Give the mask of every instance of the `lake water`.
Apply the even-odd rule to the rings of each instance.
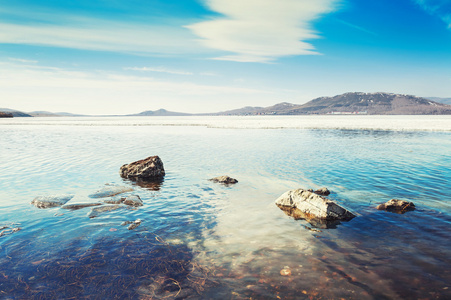
[[[0,238],[0,299],[330,299],[451,299],[451,198],[448,190],[451,180],[451,116],[298,116],[293,117],[220,117],[112,118],[20,118],[0,120],[0,228],[5,232]],[[286,190],[298,188],[318,188],[323,186],[332,191],[330,197],[356,214],[356,218],[329,228],[316,228],[304,220],[297,220],[287,215],[273,203]],[[106,184],[115,184],[132,187],[145,204],[137,209],[120,209],[89,218],[90,207],[72,211],[59,208],[39,209],[29,203],[37,196],[55,194],[75,194],[78,201],[97,201],[87,196]],[[123,180],[119,175],[119,166],[157,154],[163,160],[166,174],[163,182],[145,185]],[[393,198],[415,202],[416,210],[401,215],[377,210],[376,206]],[[224,186],[207,180],[218,175],[228,175],[240,180],[235,186]],[[141,225],[132,231],[120,223],[142,219]],[[290,270],[291,276],[281,276],[281,269]],[[11,228],[22,228],[15,233]]]

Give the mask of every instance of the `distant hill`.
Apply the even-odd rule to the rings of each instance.
[[[13,118],[13,117],[12,113],[2,112],[0,112],[0,118]]]
[[[447,98],[431,97],[427,97],[427,99],[437,102],[445,104],[451,105],[451,98]]]
[[[365,114],[420,115],[443,114],[451,114],[451,105],[440,103],[427,99],[414,96],[388,93],[364,93],[354,92],[330,97],[320,97],[301,105],[286,103],[282,103],[272,106],[264,108],[255,107],[251,109],[247,107],[241,109],[218,113],[220,115],[232,114],[241,115],[245,114],[256,115],[264,114],[265,115],[292,115],[315,114],[349,114],[354,113]]]
[[[32,117],[32,115],[19,111],[11,109],[5,108],[0,108],[0,112],[2,112],[9,113],[13,115],[13,117]]]
[[[268,107],[251,107],[249,106],[239,109],[232,110],[216,113],[216,115],[261,115],[278,114],[282,114],[282,112],[284,112],[288,111],[294,107],[300,106],[298,105],[285,102],[284,102]]]
[[[193,114],[174,112],[168,111],[164,109],[158,109],[160,110],[152,111],[146,111],[136,114],[132,114],[127,116],[188,116]]]
[[[59,112],[55,113],[46,111],[35,111],[27,113],[34,117],[78,117],[85,116],[87,115],[74,114],[63,112]]]
[[[347,93],[331,97],[321,97],[313,100],[305,104],[290,110],[290,114],[306,114],[349,113],[384,114],[415,115],[446,114],[451,114],[451,106],[415,96],[389,93],[361,93],[356,92],[352,93]]]

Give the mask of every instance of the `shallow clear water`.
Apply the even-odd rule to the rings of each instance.
[[[448,188],[451,181],[451,131],[442,126],[443,132],[430,132],[431,128],[417,128],[413,131],[348,129],[294,129],[288,125],[278,129],[263,129],[266,118],[251,118],[253,124],[227,127],[222,117],[215,127],[214,119],[191,121],[190,126],[166,126],[186,123],[184,118],[167,119],[166,123],[132,118],[88,119],[22,119],[0,123],[0,225],[22,230],[0,236],[0,299],[81,299],[129,298],[134,299],[210,299],[446,299],[451,297],[451,203]],[[329,196],[359,216],[350,221],[342,223],[331,229],[316,229],[304,220],[294,220],[274,205],[275,199],[287,190],[297,188],[317,188],[326,185],[333,193]],[[144,202],[143,207],[113,211],[88,219],[89,208],[71,211],[59,208],[39,209],[29,204],[36,196],[60,193],[76,194],[75,200],[82,200],[107,183],[131,186]],[[142,186],[119,178],[120,165],[158,154],[166,169],[165,181],[157,185]],[[374,207],[392,198],[405,199],[414,202],[417,210],[401,215],[380,211]],[[229,187],[209,182],[209,178],[226,174],[238,179],[239,183]],[[142,219],[139,228],[129,231],[121,222]],[[287,266],[292,276],[281,276],[279,272]],[[377,127],[372,119],[372,129],[386,126],[383,120]],[[284,125],[283,118],[270,121]]]

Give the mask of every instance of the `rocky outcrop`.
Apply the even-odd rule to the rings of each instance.
[[[91,198],[102,198],[114,196],[120,194],[131,191],[133,191],[133,188],[124,186],[122,186],[107,184],[105,186],[89,196]]]
[[[336,220],[349,220],[356,216],[349,211],[332,201],[326,198],[309,191],[302,189],[288,191],[279,197],[275,203],[280,207],[288,207],[295,208],[301,212],[307,217],[312,219],[327,220],[331,221]]]
[[[413,202],[409,202],[404,200],[394,199],[392,199],[387,202],[383,204],[381,204],[376,207],[379,210],[383,210],[391,212],[393,212],[401,214],[406,213],[404,212],[415,210],[415,206]]]
[[[238,182],[239,181],[235,179],[228,176],[218,176],[220,177],[216,177],[208,180],[210,180],[210,181],[224,184],[228,185],[229,184],[234,184]]]
[[[120,174],[123,178],[127,178],[135,180],[142,179],[146,180],[159,179],[165,176],[165,171],[163,166],[163,162],[161,160],[158,156],[152,156],[145,159],[133,162],[132,163],[123,165],[120,169]]]
[[[31,203],[32,204],[38,208],[45,209],[45,208],[58,207],[63,205],[69,201],[75,196],[71,194],[58,194],[60,195],[55,195],[39,196],[32,200]]]

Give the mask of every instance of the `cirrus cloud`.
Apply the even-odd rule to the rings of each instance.
[[[447,0],[413,0],[413,1],[429,14],[436,16],[440,18],[448,25],[448,29],[451,29],[451,1]]]
[[[211,10],[219,13],[224,16],[186,26],[195,34],[201,38],[201,42],[207,47],[231,53],[215,58],[221,60],[227,60],[243,62],[268,62],[284,56],[297,55],[307,55],[318,54],[313,45],[305,41],[320,37],[311,27],[311,22],[324,14],[332,12],[339,0],[318,0],[314,1],[308,0],[207,0],[206,4]]]

